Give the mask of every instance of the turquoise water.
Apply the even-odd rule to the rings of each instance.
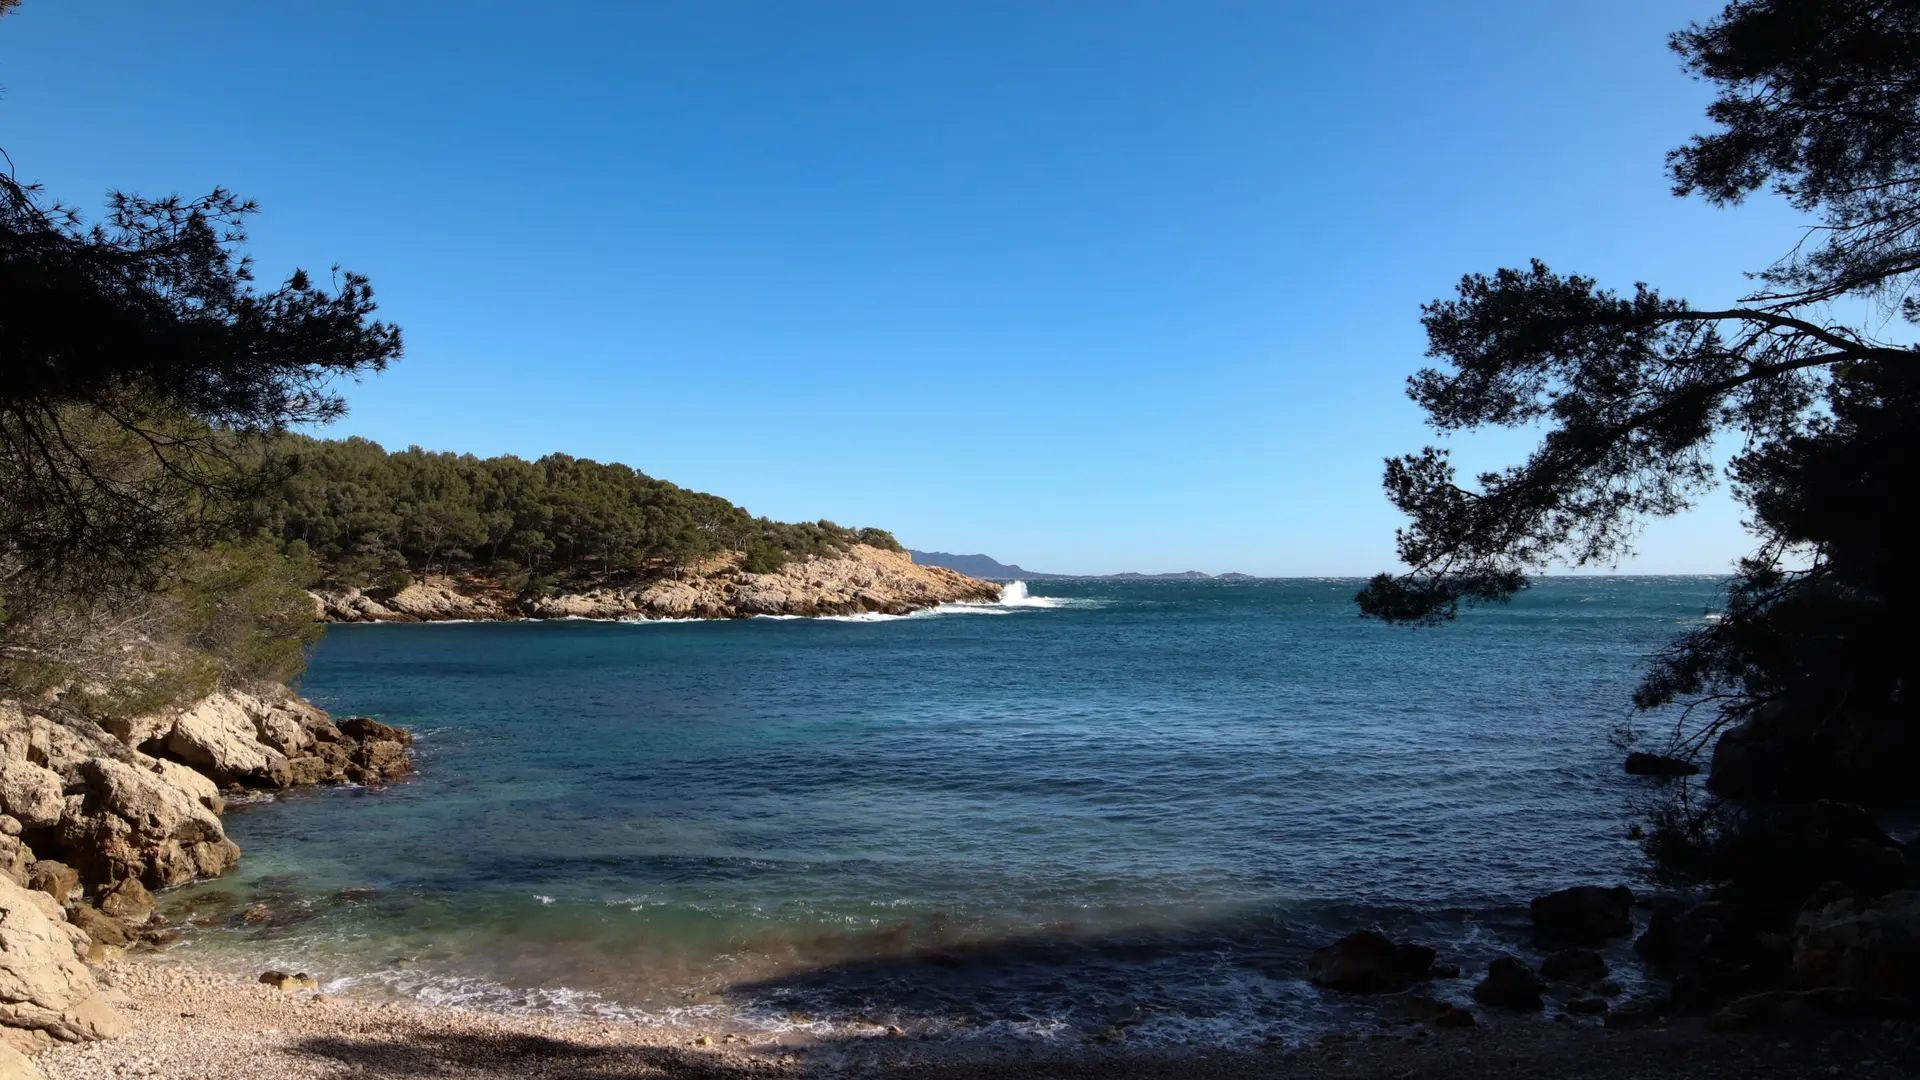
[[[1352,581],[1039,584],[1026,602],[886,618],[625,624],[584,622],[336,626],[315,654],[303,691],[336,714],[367,714],[415,729],[419,778],[380,790],[326,789],[236,808],[227,825],[247,854],[235,875],[174,894],[169,910],[195,919],[185,949],[220,963],[314,970],[335,988],[509,1008],[548,1008],[830,1034],[872,1021],[945,1036],[984,1032],[1056,1037],[1137,1018],[1134,1039],[1236,1041],[1303,1034],[1351,1015],[1298,980],[1305,953],[1349,929],[1375,922],[1467,963],[1519,940],[1526,898],[1558,885],[1632,879],[1640,859],[1627,831],[1637,790],[1610,737],[1628,717],[1627,696],[1643,658],[1715,606],[1715,580],[1551,579],[1514,601],[1437,630],[1391,629],[1355,616]],[[237,912],[259,901],[274,918],[244,923]]]

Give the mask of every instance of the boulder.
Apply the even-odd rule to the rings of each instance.
[[[369,717],[355,716],[339,722],[337,726],[340,732],[352,739],[363,742],[372,741],[386,741],[409,745],[413,742],[411,733],[405,729],[391,726]]]
[[[100,895],[97,905],[100,911],[112,917],[134,924],[145,923],[154,911],[154,900],[150,892],[136,878],[127,878],[112,886]]]
[[[78,871],[57,860],[38,860],[28,868],[26,887],[46,894],[63,907],[80,887],[80,875]]]
[[[24,887],[29,886],[29,870],[35,859],[32,849],[15,834],[11,835],[0,833],[0,876]]]
[[[1308,960],[1308,979],[1319,986],[1352,993],[1379,993],[1400,990],[1429,976],[1435,957],[1434,951],[1423,946],[1397,944],[1376,930],[1362,930],[1350,934],[1331,945],[1315,951]]]
[[[1791,967],[1793,980],[1802,987],[1843,987],[1875,994],[1920,996],[1920,892],[1901,890],[1874,901],[1855,896],[1839,899],[1801,915],[1794,926]]]
[[[1663,777],[1681,777],[1697,775],[1702,771],[1699,766],[1687,760],[1636,751],[1628,754],[1624,763],[1625,772],[1631,775]]]
[[[1540,975],[1549,980],[1584,986],[1599,982],[1605,978],[1609,969],[1603,957],[1594,950],[1576,947],[1558,951],[1546,957],[1540,966]]]
[[[143,762],[164,782],[183,791],[215,816],[224,812],[225,804],[217,785],[203,774],[187,766],[168,760],[147,758]]]
[[[291,757],[301,751],[312,742],[312,738],[298,719],[279,709],[264,708],[252,713],[257,738],[259,742],[287,757]]]
[[[1522,1011],[1539,1011],[1545,1007],[1541,995],[1546,986],[1535,973],[1519,957],[1501,956],[1491,962],[1487,977],[1474,987],[1473,994],[1476,1001],[1489,1006]]]
[[[207,697],[179,716],[164,743],[168,753],[226,786],[285,788],[292,782],[285,755],[258,740],[258,732],[247,706],[251,701],[232,694],[217,694]]]
[[[398,741],[379,739],[369,739],[359,744],[352,754],[346,772],[349,778],[362,783],[398,778],[411,770],[406,745]]]
[[[1598,947],[1610,938],[1628,936],[1632,931],[1633,893],[1626,887],[1578,886],[1535,898],[1531,903],[1531,914],[1537,936],[1543,941]]]
[[[111,1038],[127,1029],[125,1019],[103,1000],[92,975],[80,959],[89,943],[85,934],[68,924],[46,896],[0,880],[0,1025],[65,1041]]]
[[[58,773],[27,761],[14,759],[0,762],[0,806],[26,828],[44,828],[57,824],[64,810],[65,784]]]
[[[303,990],[319,990],[318,980],[304,972],[292,974],[276,970],[270,970],[260,975],[258,981],[263,984],[286,991]]]
[[[68,910],[68,918],[72,925],[87,935],[92,942],[105,948],[124,949],[135,941],[137,936],[124,921],[100,911],[83,905],[77,905]]]
[[[1444,1002],[1425,996],[1413,996],[1403,1000],[1400,1005],[1400,1013],[1411,1022],[1428,1023],[1440,1028],[1459,1028],[1476,1026],[1476,1021],[1471,1011],[1460,1006]]]
[[[1573,1015],[1606,1015],[1612,1007],[1604,998],[1594,997],[1587,997],[1570,1000],[1564,1004],[1564,1008],[1567,1013]]]
[[[118,761],[95,757],[79,764],[76,770],[88,790],[81,805],[63,818],[58,835],[63,846],[77,862],[84,882],[103,887],[134,877],[151,887],[165,887],[224,872],[239,856],[238,848],[227,839],[217,817],[184,790],[168,783],[155,773]]]
[[[3,1041],[0,1041],[0,1080],[44,1080],[43,1075],[26,1055]]]

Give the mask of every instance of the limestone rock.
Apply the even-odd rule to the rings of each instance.
[[[109,949],[123,949],[135,941],[135,935],[125,922],[101,911],[82,905],[76,905],[68,911],[68,918],[72,925],[86,934],[93,943]]]
[[[136,878],[127,878],[112,886],[99,897],[97,907],[105,914],[132,924],[145,923],[154,910],[154,900],[150,892]]]
[[[318,980],[304,972],[292,974],[276,970],[270,970],[260,975],[258,981],[263,984],[286,991],[305,990],[319,990]]]
[[[24,887],[28,886],[30,868],[35,859],[32,849],[15,834],[11,835],[0,833],[0,876]]]
[[[201,773],[187,766],[166,759],[147,759],[142,762],[168,784],[186,793],[210,812],[217,815],[224,812],[225,804],[217,785]]]
[[[28,868],[26,887],[46,894],[58,904],[65,905],[71,896],[80,886],[80,875],[78,871],[57,860],[38,860]]]
[[[28,1057],[3,1041],[0,1041],[0,1080],[44,1080],[43,1075]]]
[[[1632,931],[1631,912],[1634,894],[1625,886],[1606,888],[1595,886],[1578,886],[1535,898],[1531,904],[1531,914],[1537,935],[1544,941],[1590,946],[1598,946],[1610,938],[1628,936]]]
[[[102,1000],[92,974],[78,958],[87,943],[85,935],[45,908],[46,897],[0,880],[0,1025],[41,1033],[59,1040],[74,1041],[114,1037],[126,1029],[126,1020]]]
[[[412,743],[412,734],[404,729],[397,728],[368,717],[354,716],[339,722],[338,727],[339,731],[350,738],[361,741],[385,741],[396,742],[404,745]]]
[[[57,824],[64,809],[64,783],[58,773],[25,760],[11,759],[0,763],[0,805],[26,828],[43,828]]]
[[[203,772],[222,785],[283,788],[292,782],[285,754],[259,741],[259,733],[243,697],[218,694],[207,697],[179,716],[165,741],[166,750],[179,760]]]
[[[78,863],[83,881],[105,886],[134,877],[153,887],[166,887],[221,873],[238,858],[238,850],[225,835],[218,818],[184,790],[166,782],[156,774],[119,761],[93,757],[76,767],[88,790],[83,806],[63,819],[58,835],[63,846]]]
[[[1001,587],[941,568],[915,565],[907,554],[856,544],[842,554],[796,559],[769,573],[742,572],[733,554],[683,568],[674,577],[653,581],[612,581],[515,605],[506,600],[498,586],[471,579],[432,578],[384,599],[356,589],[315,592],[316,610],[324,620],[338,622],[532,618],[730,618],[757,615],[826,615],[868,612],[901,613],[951,602],[991,602],[998,599]]]

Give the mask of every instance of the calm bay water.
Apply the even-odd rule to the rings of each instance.
[[[1558,885],[1632,880],[1640,859],[1626,833],[1636,790],[1608,736],[1627,718],[1627,696],[1643,658],[1715,606],[1719,583],[1699,578],[1549,579],[1513,602],[1434,631],[1394,630],[1355,616],[1352,581],[1036,584],[1028,602],[872,619],[625,624],[583,622],[335,627],[318,650],[302,689],[337,715],[366,714],[415,729],[419,779],[381,790],[320,790],[235,809],[227,826],[247,854],[236,874],[172,894],[168,908],[190,925],[187,954],[223,965],[311,969],[336,988],[501,1007],[587,1010],[680,1022],[833,1032],[876,1021],[932,1034],[1070,1035],[1128,1017],[1139,1040],[1234,1042],[1307,1033],[1351,1015],[1298,980],[1306,952],[1347,930],[1375,922],[1468,964],[1519,939],[1526,898]],[[255,901],[275,912],[265,924],[236,917]]]

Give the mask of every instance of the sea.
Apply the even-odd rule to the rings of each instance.
[[[823,1039],[896,1027],[929,1040],[1006,1039],[1065,1044],[1122,1028],[1131,1044],[1233,1046],[1295,1041],[1369,1021],[1371,1005],[1305,983],[1306,955],[1351,930],[1375,925],[1471,971],[1502,951],[1528,954],[1528,898],[1575,883],[1644,885],[1644,857],[1633,835],[1650,783],[1622,773],[1624,746],[1635,736],[1657,744],[1672,718],[1632,714],[1628,695],[1648,658],[1721,605],[1725,582],[1709,577],[1558,577],[1438,628],[1399,629],[1357,616],[1355,579],[1012,584],[997,604],[951,605],[902,617],[334,626],[315,651],[300,690],[337,716],[364,715],[413,729],[417,777],[387,786],[314,789],[234,805],[226,826],[246,854],[233,874],[166,894],[163,910],[185,936],[178,957],[220,969],[311,971],[333,993]],[[1439,997],[1464,998],[1471,978],[1434,984]]]

